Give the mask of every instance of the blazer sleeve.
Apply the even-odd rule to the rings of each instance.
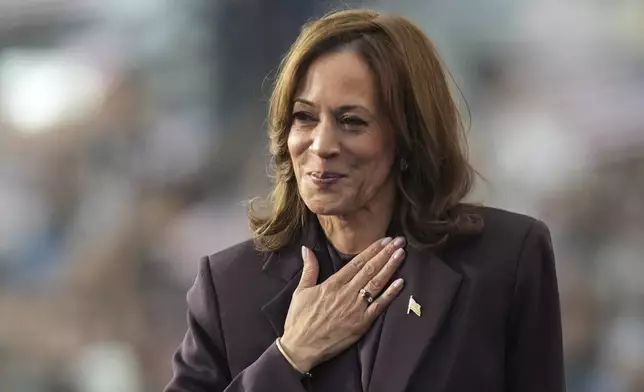
[[[200,263],[199,272],[194,284],[188,292],[187,297],[188,310],[187,314],[188,329],[183,341],[173,357],[173,377],[164,392],[270,392],[278,390],[288,392],[305,392],[302,375],[294,369],[284,357],[274,343],[253,363],[233,378],[230,372],[226,357],[226,349],[219,311],[218,300],[213,281],[208,257],[203,257]]]
[[[506,364],[506,392],[565,392],[560,304],[554,257],[549,230],[542,221],[534,221],[525,238],[518,261],[514,291],[508,325]]]

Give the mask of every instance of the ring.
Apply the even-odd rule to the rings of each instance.
[[[374,299],[370,293],[363,288],[359,291],[360,296],[364,298],[367,302],[367,303],[371,304],[374,300]]]

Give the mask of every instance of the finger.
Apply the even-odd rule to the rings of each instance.
[[[362,268],[366,263],[377,255],[385,247],[392,242],[392,237],[387,237],[375,242],[349,262],[331,277],[335,280],[338,280],[342,284],[349,282]]]
[[[400,252],[396,253],[398,249],[402,249],[405,244],[405,239],[402,237],[398,237],[386,246],[374,257],[365,264],[351,280],[348,284],[355,288],[362,288],[379,273],[382,268],[392,259],[394,254],[401,256]]]
[[[391,303],[401,291],[404,285],[404,281],[401,277],[392,283],[382,295],[375,299],[373,303],[366,308],[365,314],[365,318],[371,322],[377,318]]]
[[[306,247],[302,245],[302,256],[304,264],[302,274],[300,281],[296,290],[298,290],[315,286],[317,283],[319,272],[319,264],[316,257],[312,251]]]
[[[385,287],[401,264],[405,257],[405,253],[402,248],[397,249],[389,260],[385,265],[372,279],[368,281],[364,287],[364,289],[374,297],[379,295]]]

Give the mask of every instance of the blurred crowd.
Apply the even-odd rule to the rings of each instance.
[[[433,38],[450,69],[454,87],[468,127],[471,160],[482,176],[471,200],[536,216],[552,228],[562,300],[568,390],[572,392],[644,392],[644,9],[639,0],[600,1],[596,0],[403,1],[227,0],[213,1],[125,0],[0,0],[0,390],[10,392],[144,392],[161,390],[171,375],[171,357],[185,330],[185,292],[194,279],[198,258],[248,238],[245,201],[269,190],[265,128],[266,103],[276,66],[305,21],[335,8],[362,6],[401,13],[413,19]]]

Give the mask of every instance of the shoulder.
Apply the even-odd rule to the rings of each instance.
[[[492,207],[476,207],[476,213],[483,218],[483,234],[489,236],[511,238],[525,238],[528,234],[535,233],[548,232],[548,228],[546,224],[538,219],[527,215]]]
[[[519,237],[524,236],[535,226],[545,226],[544,223],[533,217],[526,215],[497,208],[489,207],[477,207],[476,211],[483,219],[484,224],[483,233],[501,236]]]
[[[214,280],[223,277],[227,279],[244,276],[252,275],[261,271],[266,259],[267,255],[257,250],[254,245],[253,241],[249,239],[207,256],[208,266]]]
[[[450,254],[467,255],[467,259],[476,259],[476,263],[511,266],[515,264],[525,249],[533,247],[535,242],[550,243],[550,235],[549,230],[545,223],[530,216],[497,208],[476,206],[473,212],[481,217],[483,222],[483,227],[479,234],[460,240],[456,239],[447,244],[446,251]]]

